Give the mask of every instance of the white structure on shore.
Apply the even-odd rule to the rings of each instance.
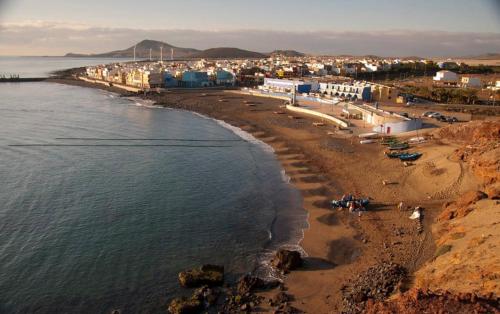
[[[348,98],[352,100],[358,100],[371,101],[371,96],[372,86],[369,84],[361,82],[354,82],[352,83],[320,83],[320,92],[325,95],[328,95],[334,97],[343,97]]]
[[[434,77],[433,78],[434,81],[443,83],[452,84],[456,84],[458,80],[458,75],[455,73],[451,71],[445,70],[441,70],[443,71],[438,71]]]
[[[461,82],[461,86],[465,88],[481,88],[482,85],[481,82],[480,78],[474,77],[462,77]]]
[[[363,120],[367,123],[373,126],[373,131],[385,134],[398,134],[417,130],[422,128],[422,120],[418,118],[409,118],[396,113],[383,110],[367,104],[358,105],[352,104],[346,104],[346,110],[350,111],[359,112]]]

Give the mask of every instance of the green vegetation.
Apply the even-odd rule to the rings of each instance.
[[[478,90],[473,89],[453,88],[431,87],[431,88],[424,86],[408,86],[403,88],[404,93],[412,94],[418,97],[431,100],[437,102],[451,104],[474,104],[478,99]]]

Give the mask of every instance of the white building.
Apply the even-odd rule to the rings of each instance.
[[[348,98],[352,100],[358,100],[371,101],[371,92],[372,86],[369,84],[358,82],[352,83],[319,83],[319,90],[322,94],[331,96],[332,97],[343,97]]]
[[[481,82],[480,78],[472,77],[462,77],[461,82],[461,86],[465,88],[481,88],[482,85]]]
[[[378,65],[374,64],[367,63],[366,65],[365,63],[365,67],[367,71],[368,72],[374,72],[378,71]]]
[[[442,70],[444,71],[438,71],[434,77],[433,78],[434,81],[448,84],[452,83],[456,84],[458,80],[458,76],[456,73],[446,70]]]

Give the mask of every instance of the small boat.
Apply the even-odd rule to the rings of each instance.
[[[409,148],[409,144],[407,143],[396,143],[398,144],[393,144],[389,146],[389,150],[404,150]]]
[[[373,139],[366,139],[364,140],[360,140],[360,144],[369,144],[374,143],[377,141]]]
[[[414,138],[410,138],[409,141],[411,143],[422,143],[426,141],[424,137],[412,137]]]
[[[395,158],[399,158],[401,155],[408,154],[408,152],[404,152],[400,151],[402,152],[385,152],[385,155],[389,158],[393,159]]]
[[[378,138],[381,135],[378,133],[374,132],[372,133],[367,133],[361,134],[360,133],[359,138],[372,139]]]
[[[418,159],[422,156],[422,153],[412,153],[410,154],[401,154],[399,157],[400,160],[403,161],[414,161]]]
[[[382,145],[390,145],[394,144],[399,143],[399,140],[393,137],[386,137],[382,138],[382,139],[380,143]]]

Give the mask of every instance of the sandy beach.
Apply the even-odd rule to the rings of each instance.
[[[342,287],[350,280],[369,267],[380,262],[394,262],[406,268],[411,276],[401,289],[403,291],[412,285],[412,274],[433,257],[436,248],[432,234],[432,222],[441,211],[443,202],[453,199],[462,192],[479,187],[480,183],[470,173],[466,165],[449,159],[456,146],[431,140],[416,147],[424,155],[414,166],[406,167],[398,160],[387,159],[383,152],[385,147],[379,144],[361,145],[358,140],[340,133],[334,125],[314,126],[315,119],[287,112],[282,114],[281,100],[242,95],[231,91],[211,90],[195,91],[175,90],[160,94],[151,94],[144,97],[163,106],[196,112],[224,121],[244,130],[273,147],[277,157],[296,188],[301,191],[305,208],[309,214],[309,227],[305,232],[301,245],[307,254],[304,268],[286,275],[285,290],[293,297],[292,306],[308,313],[339,313],[342,309]],[[359,217],[346,211],[331,209],[330,201],[347,193],[372,199],[369,211]],[[423,231],[419,232],[417,222],[409,219],[412,209],[417,206],[424,207]],[[52,80],[52,82],[94,87],[90,84],[76,81]],[[273,308],[262,306],[260,312],[273,312]],[[401,210],[396,207],[401,201],[408,209]],[[266,297],[271,297],[277,292],[262,293]]]

